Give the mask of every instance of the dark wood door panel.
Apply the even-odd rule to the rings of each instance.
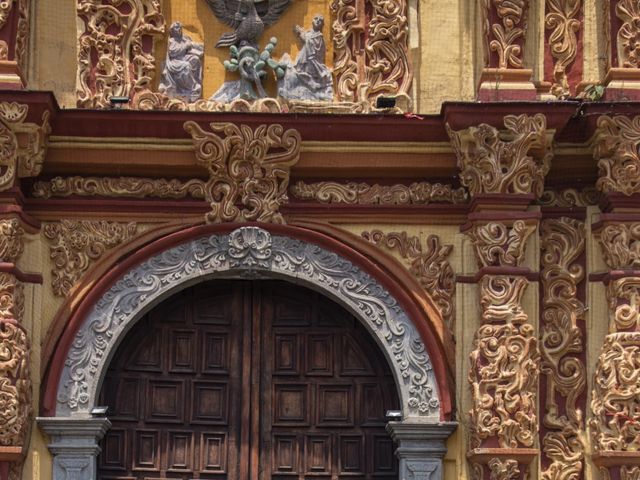
[[[385,410],[398,408],[393,380],[382,354],[361,325],[348,312],[312,291],[278,282],[258,283],[231,281],[201,284],[176,295],[152,311],[132,329],[114,357],[101,391],[101,401],[110,407],[109,417],[114,425],[102,441],[98,477],[107,480],[205,479],[226,480],[361,479],[365,480],[398,478],[392,442],[385,430]]]

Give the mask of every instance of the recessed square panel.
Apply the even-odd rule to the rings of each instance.
[[[273,474],[295,474],[298,472],[299,458],[299,439],[295,436],[275,435],[273,442]]]
[[[274,425],[307,425],[309,421],[308,385],[275,384],[274,387],[275,392],[273,400],[274,421]]]
[[[305,441],[305,474],[331,474],[331,454],[332,450],[331,445],[331,437],[328,435],[307,435]]]
[[[132,361],[128,361],[126,369],[132,371],[153,372],[162,373],[162,354],[163,332],[159,329],[151,329],[148,335],[141,339],[135,350],[132,354],[133,358]]]
[[[187,373],[195,372],[195,361],[197,352],[195,343],[196,335],[194,331],[169,330],[170,354],[170,364],[169,368],[170,372]]]
[[[134,461],[133,470],[142,470],[146,471],[153,470],[159,470],[160,466],[160,441],[159,443],[160,433],[157,431],[136,431],[134,438],[134,447],[133,451]]]
[[[114,402],[114,412],[108,412],[110,418],[123,421],[129,420],[134,421],[138,420],[139,410],[139,404],[140,394],[139,389],[141,384],[143,384],[140,380],[133,378],[120,378],[117,384]]]
[[[363,437],[360,435],[341,435],[339,438],[339,475],[350,474],[363,474],[365,466],[364,447]]]
[[[180,381],[173,382],[165,381],[150,381],[147,388],[146,411],[146,420],[150,422],[183,423],[184,419],[184,383]]]
[[[216,383],[194,382],[192,394],[193,403],[192,418],[192,423],[221,424],[226,424],[228,420],[227,414],[228,408],[228,386],[223,383]]]
[[[354,422],[354,416],[353,387],[350,385],[318,385],[317,390],[317,399],[316,403],[318,424],[324,426],[352,426]]]
[[[202,435],[201,441],[200,464],[200,469],[202,472],[213,473],[226,473],[227,441],[227,436],[223,433],[207,433]]]
[[[306,371],[306,375],[333,376],[333,335],[308,335],[306,338],[306,350],[307,354]]]
[[[298,335],[276,334],[275,336],[273,357],[274,361],[274,375],[300,375],[300,370],[299,365],[300,361],[299,358],[298,339]]]
[[[383,395],[380,384],[362,384],[360,387],[360,393],[357,405],[359,421],[364,425],[371,426],[381,426],[385,424],[385,415]]]
[[[202,369],[203,373],[224,374],[228,374],[229,365],[228,334],[220,332],[204,332],[202,335],[202,346],[203,350],[202,359],[203,364]]]
[[[193,324],[222,325],[231,325],[232,317],[231,298],[227,295],[219,295],[211,295],[204,297],[200,296],[193,305],[194,312],[193,317]]]
[[[110,429],[105,435],[101,445],[102,450],[99,457],[100,459],[101,468],[112,470],[119,470],[124,471],[128,465],[126,457],[126,453],[128,449],[127,440],[127,431],[122,429]]]
[[[191,471],[193,468],[193,459],[194,455],[193,444],[194,443],[193,432],[173,431],[169,431],[167,441],[167,467],[169,471]]]
[[[374,475],[382,475],[395,474],[397,471],[397,461],[394,454],[395,448],[392,439],[387,435],[373,435],[368,438],[367,456],[371,464],[371,470]]]

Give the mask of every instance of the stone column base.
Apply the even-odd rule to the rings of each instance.
[[[494,101],[514,100],[529,101],[537,100],[537,89],[531,80],[533,73],[531,69],[499,69],[485,68],[482,72],[478,94],[478,100],[487,102]]]
[[[602,100],[609,101],[615,101],[640,100],[640,73],[637,69],[625,68],[611,68],[606,75],[604,83],[606,87],[603,96]]]
[[[51,437],[51,442],[48,447],[54,457],[53,464],[53,473],[52,480],[90,480],[96,478],[97,470],[96,458],[100,451],[98,443],[112,424],[107,418],[83,417],[40,417],[36,419],[40,428]]]
[[[446,452],[446,441],[457,427],[457,423],[451,422],[435,424],[405,422],[388,422],[387,429],[397,444],[396,454],[399,460],[399,480],[440,480],[444,479],[443,466],[443,459]]]

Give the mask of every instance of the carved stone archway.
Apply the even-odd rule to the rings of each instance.
[[[362,322],[381,348],[394,374],[402,409],[402,422],[390,422],[389,428],[399,445],[400,478],[406,478],[407,468],[431,472],[430,480],[442,478],[442,457],[445,452],[444,441],[455,428],[455,424],[440,422],[440,395],[429,355],[421,336],[409,316],[394,296],[369,274],[341,255],[314,244],[252,226],[245,226],[226,234],[214,234],[200,237],[166,249],[132,268],[122,276],[101,296],[84,319],[68,351],[57,386],[57,402],[54,417],[38,418],[41,428],[53,437],[50,448],[54,456],[54,480],[79,477],[85,479],[95,478],[95,459],[99,450],[97,443],[110,424],[107,418],[96,416],[94,411],[103,377],[119,344],[129,330],[147,311],[167,297],[193,284],[214,278],[278,278],[310,287],[340,303]]]

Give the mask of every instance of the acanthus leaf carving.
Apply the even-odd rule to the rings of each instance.
[[[0,320],[12,320],[21,321],[24,314],[24,297],[23,286],[13,275],[6,273],[0,273]]]
[[[177,199],[188,197],[199,199],[205,199],[205,182],[197,179],[183,181],[176,179],[155,179],[136,177],[88,177],[74,176],[72,177],[55,177],[50,180],[35,182],[31,194],[36,198],[48,199],[54,197],[87,196],[121,197],[144,198],[151,197]]]
[[[461,183],[468,188],[472,196],[483,194],[534,194],[536,198],[542,195],[544,188],[544,177],[548,173],[552,156],[552,134],[546,129],[546,117],[541,114],[530,116],[524,114],[519,116],[509,115],[504,118],[505,131],[501,131],[487,124],[483,124],[459,131],[452,130],[447,123],[446,127],[457,157]]]
[[[571,95],[571,91],[567,76],[567,70],[577,57],[578,47],[577,33],[580,29],[582,23],[578,18],[582,5],[582,0],[546,0],[545,27],[551,31],[548,41],[551,54],[554,59],[552,94],[559,98],[565,98]]]
[[[455,309],[455,273],[448,260],[454,245],[442,245],[440,239],[437,235],[428,235],[423,247],[419,237],[415,236],[410,236],[405,232],[393,232],[385,233],[379,230],[362,232],[362,237],[376,245],[391,250],[397,250],[402,258],[409,260],[409,271],[434,300],[448,328],[452,331],[454,330]]]
[[[640,192],[640,156],[638,152],[640,145],[640,116],[629,118],[625,116],[601,116],[597,122],[597,129],[595,135],[594,157],[598,162],[599,178],[596,185],[599,190],[605,193],[619,193],[630,195]]]
[[[512,459],[504,460],[497,458],[493,458],[487,463],[490,471],[490,480],[516,480],[520,478],[520,469],[517,461]]]
[[[92,262],[102,257],[105,252],[110,249],[132,239],[138,231],[137,223],[132,222],[125,224],[116,222],[83,220],[78,221],[62,219],[59,223],[51,223],[44,226],[44,235],[50,242],[51,257],[53,261],[52,276],[53,276],[52,285],[54,294],[58,296],[67,296],[75,284],[89,268]]]
[[[615,11],[617,17],[622,21],[622,25],[617,33],[617,49],[618,65],[623,68],[640,68],[640,55],[637,47],[638,37],[640,34],[640,3],[636,0],[617,0]]]
[[[259,125],[255,130],[246,125],[237,126],[231,123],[211,123],[212,132],[205,132],[197,123],[190,121],[185,123],[184,128],[192,136],[196,151],[196,157],[199,164],[207,168],[210,176],[205,188],[205,198],[210,202],[211,210],[205,218],[211,223],[252,221],[278,223],[285,223],[279,208],[288,201],[287,191],[289,183],[290,169],[299,159],[301,140],[299,132],[293,129],[286,130],[279,124]],[[216,133],[224,133],[223,138]]]
[[[491,51],[496,52],[498,56],[498,68],[504,69],[513,68],[523,68],[523,46],[526,29],[529,0],[486,0],[481,7],[485,26],[486,43],[488,48],[487,57]],[[490,20],[492,16],[490,10],[500,19],[500,23],[491,24]]]
[[[604,259],[610,269],[619,269],[640,268],[640,223],[611,223],[605,225],[596,235],[602,249]]]
[[[147,91],[155,76],[156,70],[153,46],[155,39],[159,38],[165,33],[165,24],[159,0],[78,0],[77,15],[83,28],[78,36],[77,106],[88,108],[106,108],[110,106],[111,97],[132,97],[135,93]]]
[[[640,277],[624,277],[619,279],[613,280],[607,285],[607,296],[609,305],[610,321],[610,331],[614,332],[627,330],[640,331]]]
[[[467,233],[473,243],[479,267],[494,266],[519,266],[524,259],[527,240],[537,228],[535,224],[528,224],[521,220],[517,220],[510,225],[498,222],[491,222],[484,224],[474,224]]]
[[[363,182],[355,182],[341,183],[330,181],[318,182],[309,184],[298,180],[290,189],[292,195],[296,198],[303,200],[313,200],[323,203],[340,203],[356,205],[374,204],[379,205],[407,205],[411,204],[422,205],[439,202],[458,204],[467,203],[467,195],[463,188],[454,188],[450,185],[436,183],[432,184],[427,182],[415,182],[408,185],[399,184],[391,185],[368,184]]]
[[[15,263],[22,254],[24,250],[24,238],[25,232],[20,221],[16,218],[11,219],[4,219],[0,220],[0,261],[2,262]]]
[[[543,452],[549,460],[547,468],[542,471],[542,480],[559,480],[567,478],[579,478],[583,470],[584,446],[581,439],[581,433],[584,428],[584,412],[581,399],[586,387],[586,368],[584,362],[584,341],[580,324],[584,322],[585,306],[578,298],[578,285],[585,277],[584,268],[577,261],[584,252],[586,239],[584,221],[563,217],[558,219],[547,219],[542,222],[542,238],[541,275],[543,290],[540,350],[542,358],[541,366],[542,380],[546,386],[545,413],[542,419],[546,432],[542,440]]]

